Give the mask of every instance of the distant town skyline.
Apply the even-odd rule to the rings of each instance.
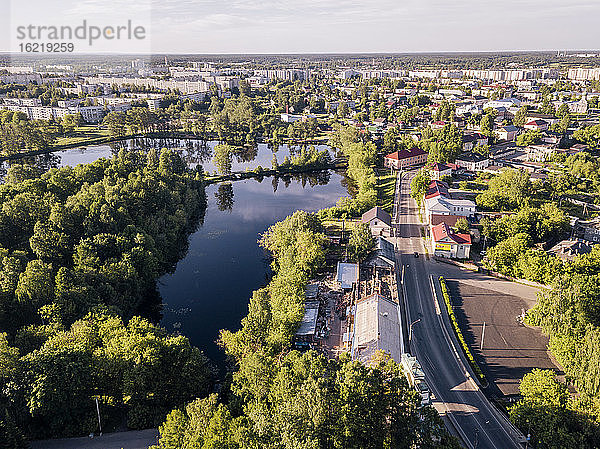
[[[46,24],[100,20],[104,22],[151,16],[151,52],[156,53],[236,54],[241,53],[265,54],[274,53],[383,53],[592,50],[600,36],[597,26],[600,8],[596,0],[574,0],[568,3],[561,0],[506,0],[502,2],[467,0],[457,0],[451,3],[443,0],[378,0],[366,3],[356,0],[306,0],[299,2],[272,0],[193,1],[189,0],[64,0],[60,2],[29,0],[25,11],[6,15],[0,21],[0,26],[9,30],[1,38],[1,51],[8,51],[15,39],[15,29],[25,17],[32,23]],[[13,12],[22,7],[14,0],[10,5]]]

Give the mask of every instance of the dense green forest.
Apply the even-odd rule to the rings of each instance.
[[[102,159],[90,164],[51,170],[42,174],[31,165],[13,165],[0,188],[0,330],[0,378],[4,387],[0,392],[0,434],[34,437],[80,435],[88,432],[95,413],[94,398],[98,398],[108,429],[127,425],[133,429],[157,425],[169,409],[210,391],[213,371],[207,359],[183,337],[171,337],[145,319],[133,316],[141,314],[154,319],[160,300],[155,280],[171,269],[186,249],[187,236],[201,221],[206,205],[201,172],[188,170],[179,156],[167,149],[160,152],[122,152],[111,160]]]

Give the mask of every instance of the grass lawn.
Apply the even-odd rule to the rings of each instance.
[[[342,231],[343,227],[346,232],[351,231],[355,226],[355,224],[360,220],[356,219],[345,219],[347,220],[339,219],[333,219],[331,220],[324,220],[322,223],[326,234],[331,235],[338,234]],[[345,225],[343,224],[345,220]]]
[[[97,139],[102,139],[110,137],[108,129],[103,128],[99,129],[94,125],[82,125],[84,126],[77,127],[74,132],[67,136],[58,138],[53,146],[59,146],[81,144],[85,144],[89,142],[92,142]]]
[[[377,188],[378,205],[379,205],[388,212],[392,214],[396,182],[396,172],[381,174],[377,177]]]

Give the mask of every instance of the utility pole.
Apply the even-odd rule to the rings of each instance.
[[[100,419],[99,404],[97,396],[95,399],[97,411],[98,422],[99,426],[100,436],[102,436],[101,417]]]
[[[480,347],[480,351],[484,350],[483,349],[484,343],[485,332],[485,328],[486,324],[484,320],[483,326],[481,342]]]

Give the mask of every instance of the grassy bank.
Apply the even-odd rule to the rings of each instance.
[[[394,196],[395,192],[396,184],[396,175],[395,171],[390,173],[383,173],[377,176],[377,182],[376,186],[377,196],[377,201],[380,206],[384,208],[387,212],[392,213],[393,209]]]

